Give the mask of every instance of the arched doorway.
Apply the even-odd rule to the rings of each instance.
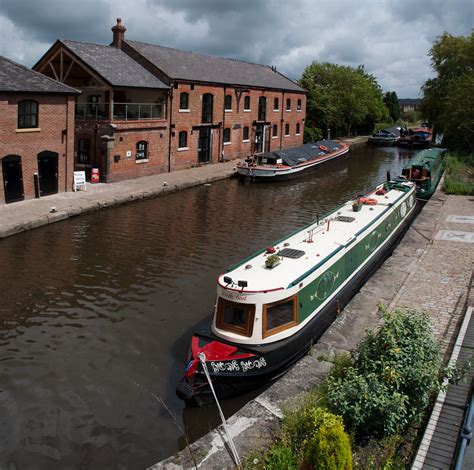
[[[3,182],[4,188],[5,202],[8,203],[24,200],[24,194],[22,170],[21,157],[16,155],[8,155],[2,159]]]
[[[40,196],[44,196],[57,193],[58,191],[58,153],[49,151],[43,151],[37,155],[38,163],[38,168],[40,192]]]

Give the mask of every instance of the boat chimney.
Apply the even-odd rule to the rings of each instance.
[[[111,29],[113,33],[113,39],[112,46],[119,48],[121,48],[125,33],[126,29],[122,24],[122,22],[121,18],[116,18],[117,24],[113,27]]]
[[[388,169],[386,174],[387,182],[390,182],[391,180],[391,175],[389,170]]]

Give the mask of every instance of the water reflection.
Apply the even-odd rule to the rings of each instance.
[[[155,395],[183,420],[191,436],[197,438],[218,422],[212,409],[183,409],[183,404],[175,397],[174,390],[182,372],[183,361],[194,326],[211,313],[214,302],[216,276],[228,266],[319,215],[323,214],[384,179],[387,169],[396,175],[413,153],[407,150],[361,146],[342,159],[328,163],[317,172],[296,180],[274,184],[251,184],[227,180],[154,199],[103,211],[24,233],[0,242],[0,413],[3,425],[0,430],[0,468],[144,468],[176,451],[181,442],[181,432]],[[224,402],[227,414],[232,414],[249,396]]]

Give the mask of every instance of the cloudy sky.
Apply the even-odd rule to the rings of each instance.
[[[446,31],[454,35],[468,35],[474,24],[474,2],[470,0],[211,0],[0,0],[0,54],[29,66],[33,65],[57,38],[109,44],[116,17],[121,17],[127,29],[126,38],[183,49],[273,65],[293,79],[298,79],[305,67],[313,61],[330,62],[354,66],[364,64],[367,70],[376,76],[384,91],[395,90],[400,98],[418,98],[420,86],[432,74],[427,53],[436,37]]]

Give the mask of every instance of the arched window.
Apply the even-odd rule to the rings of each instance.
[[[297,101],[297,111],[301,111],[302,109],[302,101],[303,100],[299,99]]]
[[[138,141],[136,145],[136,160],[143,160],[148,158],[148,145],[147,141]]]
[[[300,123],[296,123],[296,135],[300,135]]]
[[[243,128],[243,141],[248,141],[249,139],[249,128],[250,127],[246,126],[244,127]]]
[[[291,99],[289,98],[287,98],[286,103],[286,111],[290,111],[291,109]]]
[[[18,103],[18,129],[31,128],[38,128],[38,102],[33,100],[23,100]]]
[[[289,128],[290,128],[289,124],[285,124],[285,136],[289,136],[290,135],[290,131]]]
[[[225,143],[229,143],[231,140],[231,135],[230,128],[225,128],[223,134],[223,142]]]
[[[279,109],[279,99],[280,98],[276,97],[274,99],[274,111],[278,111]]]
[[[266,117],[266,97],[262,96],[260,98],[259,96],[258,111],[258,121],[265,121]]]
[[[250,109],[250,96],[246,95],[248,96],[245,96],[244,101],[244,110],[249,111]]]
[[[185,131],[180,131],[179,134],[179,140],[178,147],[181,148],[187,148],[187,132]]]
[[[213,95],[209,93],[207,93],[202,95],[202,123],[212,123],[213,119]]]
[[[80,164],[84,165],[88,165],[91,163],[90,160],[90,140],[85,138],[81,138],[78,140],[77,163]]]
[[[225,107],[225,110],[232,110],[232,95],[228,94],[225,97],[224,103]]]
[[[272,129],[272,135],[273,137],[277,137],[278,135],[278,128],[277,124],[273,124]]]
[[[186,92],[181,92],[180,95],[180,110],[188,110],[189,108],[189,94]]]

